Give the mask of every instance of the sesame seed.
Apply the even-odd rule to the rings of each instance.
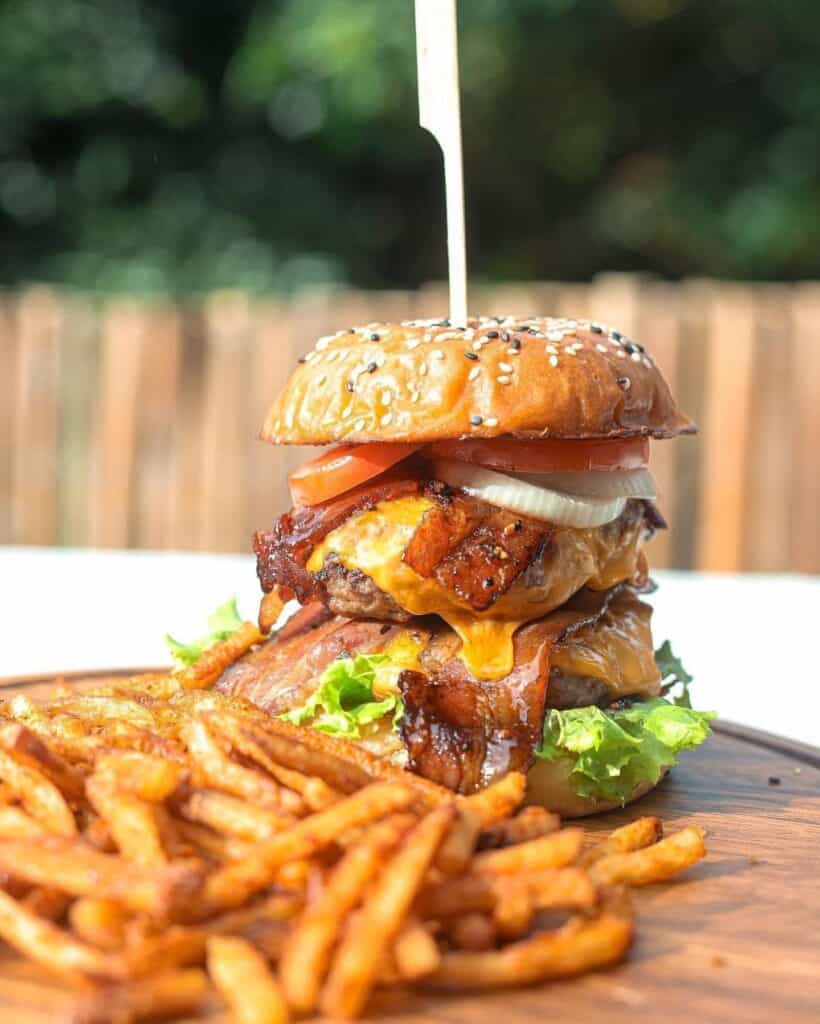
[[[423,362],[419,365],[418,372],[420,376],[424,376],[428,373],[428,368],[427,363]]]
[[[329,352],[325,358],[326,363],[334,362],[341,354],[341,350],[337,349]]]
[[[471,351],[464,352],[464,354],[467,359],[475,361],[479,358],[476,353]]]
[[[619,348],[615,353],[617,357],[623,358],[627,358],[627,354],[624,349]]]
[[[501,333],[501,339],[505,342],[509,342],[510,340],[510,336],[508,332],[505,331]]]
[[[573,356],[575,355],[575,351],[574,347],[570,345],[571,346],[565,346],[564,348],[564,352],[569,355]]]
[[[341,417],[343,419],[348,419],[352,414],[352,406],[347,406],[342,410]]]
[[[297,361],[299,364],[303,364],[307,363],[307,357],[305,356],[301,356],[303,357],[299,357]]]
[[[370,342],[371,341],[376,342],[380,341],[380,336],[378,333],[374,332],[369,335]]]
[[[513,367],[509,363],[503,362],[499,362],[498,367],[503,373],[510,373],[513,371]]]
[[[470,417],[470,424],[474,426],[478,426],[482,424],[483,420],[483,417],[479,415],[474,415]]]
[[[610,338],[616,341],[621,341],[623,337],[622,333],[618,331],[613,329],[609,333]]]
[[[351,327],[350,326],[347,330],[348,335],[349,334],[355,334],[356,332],[355,328]]]
[[[468,380],[472,381],[478,378],[481,372],[478,367],[474,367],[469,371],[468,376]]]
[[[618,377],[617,380],[617,384],[625,391],[629,390],[631,386],[631,382],[629,378],[625,377]]]
[[[499,375],[496,379],[498,383],[505,385],[509,384],[511,382],[511,378],[506,375]]]
[[[511,344],[512,349],[518,351],[521,347],[521,340],[518,338],[513,338]]]
[[[383,405],[388,405],[392,402],[393,394],[390,389],[384,389],[381,394],[381,400]]]
[[[494,427],[498,425],[498,418],[487,418],[484,422],[485,426],[490,427]]]
[[[377,362],[373,361],[367,364],[366,371],[367,372],[372,374],[377,370],[378,366]]]
[[[315,347],[315,351],[322,351],[329,346],[331,340],[332,340],[330,336],[324,336],[317,340]]]
[[[551,330],[547,332],[546,336],[549,341],[559,341],[563,340],[564,334],[564,330]]]
[[[597,351],[598,351],[605,354],[609,350],[602,344],[597,344],[596,347]]]
[[[506,355],[512,357],[520,355],[520,349],[510,348],[506,350]]]
[[[483,587],[488,588],[494,586],[495,582],[494,577],[488,577],[483,580]]]
[[[380,422],[382,426],[387,426],[392,422],[393,416],[392,412],[388,412],[382,416]]]
[[[641,356],[639,352],[636,351],[631,354],[631,357],[632,361],[637,362],[641,362]]]
[[[327,380],[327,375],[323,373],[316,379],[317,386],[323,385]]]
[[[593,333],[600,334],[604,333],[604,329],[600,324],[596,323],[592,323],[589,328]]]
[[[487,332],[486,337],[491,340],[499,338],[499,332],[496,330],[492,330]]]
[[[430,359],[442,360],[445,358],[444,353],[440,350],[434,350],[430,355]]]
[[[354,422],[353,426],[355,430],[360,431],[364,429],[365,425],[365,419],[359,419]]]
[[[419,392],[415,392],[412,397],[411,402],[414,404],[418,402],[421,396]]]
[[[553,345],[546,345],[546,353],[553,355],[557,355],[559,350]]]
[[[347,381],[345,385],[345,387],[347,391],[352,393],[354,390],[354,383],[351,381]]]
[[[408,339],[406,345],[409,350],[413,350],[419,346],[421,342],[418,338],[412,338]]]
[[[551,354],[549,361],[551,366],[556,367],[558,366],[558,359],[557,355],[553,354],[552,356]]]

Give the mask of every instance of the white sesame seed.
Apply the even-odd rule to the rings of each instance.
[[[304,363],[310,363],[321,359],[321,357],[318,353],[314,351],[310,351],[303,357]]]
[[[412,397],[411,402],[414,404],[418,402],[421,396],[420,392],[415,392]]]
[[[565,346],[564,351],[566,354],[574,356],[575,354],[575,350],[573,346]]]
[[[506,385],[511,382],[511,378],[506,375],[499,375],[496,379],[499,384]]]
[[[484,425],[487,427],[494,427],[498,425],[498,419],[491,417],[493,418],[488,418],[484,420]]]
[[[365,426],[365,419],[359,419],[354,422],[353,426],[354,430],[359,431],[363,430]]]
[[[352,406],[348,406],[343,409],[341,414],[341,418],[345,420],[349,418],[352,414]]]
[[[425,376],[428,371],[428,367],[426,363],[422,362],[418,368],[418,374],[421,376]]]
[[[520,349],[510,348],[506,350],[506,354],[511,357],[520,356]]]
[[[551,354],[549,361],[551,366],[556,367],[558,366],[558,359],[557,355],[553,354],[552,356]]]
[[[327,348],[330,343],[332,339],[332,336],[323,336],[316,341],[315,348],[316,351],[322,351]]]
[[[419,346],[421,343],[420,339],[416,338],[411,338],[407,340],[406,345],[407,349],[412,350]]]
[[[388,412],[382,416],[380,422],[382,426],[387,426],[392,422],[393,416],[392,412]]]
[[[551,341],[559,341],[563,340],[564,334],[564,330],[549,330],[546,335],[547,339]]]
[[[473,381],[480,375],[480,367],[474,367],[469,371],[468,376],[468,380]]]
[[[651,359],[647,357],[644,357],[643,362],[646,367],[651,368],[652,364]]]
[[[635,352],[631,354],[631,357],[632,361],[637,362],[641,362],[641,356],[639,352]]]
[[[552,355],[557,355],[559,351],[554,345],[546,345],[546,352]]]
[[[434,350],[430,355],[430,359],[442,360],[445,358],[444,353],[440,350]]]
[[[381,394],[381,400],[383,405],[388,405],[392,402],[393,394],[390,389],[384,389]]]
[[[608,350],[605,345],[601,344],[597,344],[596,348],[598,352],[606,354]]]
[[[614,339],[609,339],[609,344],[615,348],[619,348],[621,344],[620,341],[618,341]]]
[[[503,373],[510,373],[513,371],[513,367],[509,363],[503,362],[499,362],[498,367]]]
[[[624,350],[619,348],[615,353],[616,356],[620,358],[626,358],[627,354]]]
[[[323,373],[316,378],[317,387],[323,385],[327,380],[327,375]]]

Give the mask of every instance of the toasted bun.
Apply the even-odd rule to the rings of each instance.
[[[537,758],[527,777],[527,787],[526,804],[539,805],[566,818],[583,817],[621,807],[621,803],[582,797],[576,793],[569,780],[571,764],[568,760],[547,761]],[[626,803],[632,803],[651,791],[655,784],[645,782],[636,788]]]
[[[452,328],[445,322],[410,322],[399,324],[373,324],[320,339],[295,371],[269,413],[259,436],[278,444],[320,445],[344,441],[353,442],[393,441],[422,442],[463,437],[490,437],[587,439],[641,436],[668,437],[696,430],[692,422],[679,411],[660,372],[642,346],[601,325],[581,321],[541,318],[470,320],[468,328]]]

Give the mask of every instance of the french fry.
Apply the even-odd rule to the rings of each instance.
[[[177,761],[151,753],[131,750],[119,750],[99,755],[95,762],[95,773],[110,779],[121,790],[132,793],[140,799],[154,803],[159,803],[169,798],[177,789],[181,783],[185,773],[183,766]]]
[[[414,981],[433,973],[439,965],[441,957],[436,943],[429,930],[416,920],[410,919],[403,927],[396,939],[393,948],[393,956],[399,977],[406,981]]]
[[[521,805],[526,789],[526,776],[519,772],[511,772],[499,781],[482,790],[461,799],[461,806],[470,810],[476,815],[485,829],[509,817]]]
[[[72,974],[76,972],[103,978],[120,978],[124,976],[124,965],[122,959],[95,949],[81,942],[65,931],[27,908],[4,891],[0,890],[0,938],[33,960],[53,970]]]
[[[445,918],[469,912],[492,913],[497,903],[520,891],[524,892],[537,910],[558,909],[592,909],[596,902],[596,892],[586,872],[576,867],[547,868],[545,870],[519,875],[467,874],[461,877],[431,885],[422,890],[416,904],[416,910],[422,918]]]
[[[190,792],[176,803],[176,810],[187,820],[205,825],[217,831],[251,842],[259,842],[267,840],[293,824],[295,820],[229,795],[212,790],[197,789]]]
[[[161,866],[169,862],[162,843],[160,824],[158,813],[160,808],[118,788],[114,779],[109,775],[96,774],[87,779],[86,790],[89,799],[95,809],[106,822],[116,845],[126,859],[145,866]]]
[[[48,832],[58,836],[71,837],[77,834],[75,817],[58,787],[42,772],[4,750],[0,750],[0,779],[12,788],[25,809],[32,817],[42,824]]]
[[[436,866],[443,874],[456,875],[463,873],[471,861],[481,829],[481,818],[468,808],[460,807],[457,812],[453,825],[438,851],[436,859]]]
[[[204,857],[220,864],[244,859],[250,855],[252,848],[250,844],[230,836],[218,833],[207,827],[192,822],[175,819],[174,825],[180,839],[191,847],[194,855]]]
[[[359,1015],[377,979],[379,962],[373,951],[388,948],[397,936],[426,873],[453,819],[454,811],[452,805],[444,804],[428,813],[406,837],[399,851],[385,866],[358,914],[351,923],[334,957],[326,984],[320,999],[320,1009],[329,1017],[351,1019]]]
[[[614,830],[605,838],[585,850],[579,859],[579,863],[588,867],[610,854],[628,852],[640,849],[658,842],[662,837],[663,832],[660,820],[655,817],[643,817]]]
[[[472,868],[477,873],[491,872],[499,874],[510,874],[565,866],[576,860],[583,846],[583,831],[576,828],[568,828],[516,845],[480,853],[475,857]]]
[[[21,724],[8,724],[0,728],[0,748],[20,762],[43,774],[53,782],[69,800],[81,800],[83,796],[83,778],[81,774],[32,730]]]
[[[51,888],[43,887],[34,887],[22,898],[21,903],[30,911],[40,917],[53,921],[59,921],[64,915],[70,903],[70,897],[63,893]]]
[[[78,896],[91,896],[116,900],[131,909],[160,917],[172,916],[201,885],[201,873],[197,864],[190,862],[178,862],[155,871],[125,861],[120,857],[98,852],[79,840],[72,841],[49,837],[41,840],[6,840],[0,843],[0,869],[35,885],[50,887]]]
[[[114,989],[105,988],[90,996],[78,1000],[68,1015],[67,1024],[127,1024],[146,1019],[176,1018],[196,1012],[208,1002],[210,987],[206,973],[200,969],[190,968],[183,970],[168,970],[121,985]]]
[[[593,880],[601,885],[626,884],[630,886],[642,886],[668,879],[705,857],[706,849],[704,841],[705,833],[702,829],[690,826],[672,834],[659,842],[644,848],[625,853],[610,854],[597,861],[589,870]]]
[[[497,900],[493,909],[493,924],[498,935],[504,939],[517,939],[526,935],[530,928],[537,909],[532,894],[527,886],[515,885],[504,887],[499,887]]]
[[[216,681],[225,669],[253,646],[264,639],[257,626],[250,622],[244,622],[230,637],[209,647],[194,664],[175,673],[173,678],[183,689],[204,689]]]
[[[395,847],[414,820],[406,815],[397,815],[369,828],[361,841],[350,849],[332,872],[324,889],[315,900],[309,902],[286,942],[279,967],[281,980],[288,1003],[296,1013],[307,1014],[315,1009],[333,946],[341,931],[346,917],[359,902],[366,887],[375,876],[389,851]]]
[[[72,931],[82,940],[92,946],[111,951],[119,949],[123,944],[126,932],[127,915],[120,903],[111,900],[86,897],[75,900],[70,906],[68,916]]]
[[[284,1024],[288,1019],[287,1005],[279,985],[264,959],[251,944],[241,938],[224,936],[214,936],[209,940],[207,950],[208,970],[216,987],[229,1006],[237,1024]]]
[[[557,931],[540,933],[497,950],[482,952],[452,952],[443,954],[438,968],[427,980],[434,985],[468,990],[501,988],[529,984],[549,979],[565,977],[618,963],[626,954],[633,936],[633,923],[630,915],[617,906],[592,919],[574,918]]]
[[[476,952],[492,949],[496,943],[496,929],[491,919],[485,914],[477,912],[469,912],[460,914],[449,919],[445,923],[445,932],[452,945],[458,949]]]
[[[281,595],[277,587],[263,595],[260,605],[258,615],[258,625],[260,630],[264,635],[268,635],[278,620],[285,606],[286,602]]]
[[[346,830],[374,820],[407,806],[414,800],[415,792],[409,786],[396,783],[374,783],[309,818],[303,820],[266,843],[257,845],[247,859],[225,866],[210,876],[205,885],[205,905],[214,908],[229,908],[237,906],[269,884],[280,867],[287,861],[312,856],[331,843]]]
[[[49,834],[48,830],[39,822],[17,806],[1,806],[0,811],[0,838],[29,839],[35,839]]]
[[[206,784],[221,791],[238,796],[252,803],[274,810],[280,810],[280,786],[269,777],[256,770],[240,765],[228,756],[214,738],[203,720],[196,719],[185,728],[184,735],[190,753]]]
[[[530,806],[524,808],[516,815],[492,826],[482,832],[478,842],[479,849],[493,849],[525,842],[557,831],[561,826],[561,820],[559,816],[550,812],[539,806]]]

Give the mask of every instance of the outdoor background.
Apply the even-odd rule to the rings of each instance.
[[[265,407],[295,359],[319,333],[357,321],[446,313],[443,190],[437,146],[418,126],[412,0],[0,0],[0,542],[247,551],[252,528],[268,526],[287,501],[284,477],[294,458],[252,440]],[[703,431],[701,438],[656,446],[664,509],[674,530],[656,543],[655,563],[702,567],[820,571],[820,289],[820,131],[820,4],[802,0],[462,0],[460,11],[464,144],[474,311],[593,315],[633,333],[653,350]]]

